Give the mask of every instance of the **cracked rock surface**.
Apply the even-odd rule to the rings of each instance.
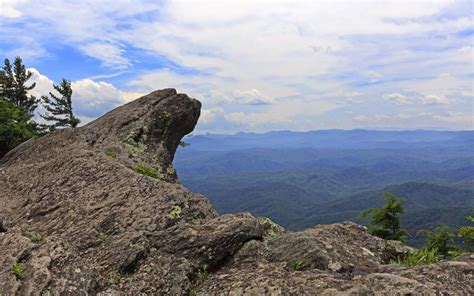
[[[468,254],[455,261],[445,261],[430,265],[411,268],[383,264],[388,258],[411,250],[399,243],[387,241],[369,235],[364,227],[348,222],[318,226],[299,232],[288,232],[267,218],[256,218],[247,213],[218,215],[204,196],[190,192],[179,184],[172,162],[181,138],[193,130],[200,115],[200,102],[172,89],[164,89],[150,94],[117,108],[98,119],[80,128],[59,130],[38,139],[25,142],[7,154],[0,162],[0,295],[132,295],[139,293],[159,295],[317,295],[444,294],[473,295],[474,257]]]

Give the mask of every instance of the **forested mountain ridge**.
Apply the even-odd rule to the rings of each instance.
[[[192,145],[178,151],[175,162],[182,182],[192,190],[206,194],[219,212],[226,213],[246,210],[255,214],[268,216],[290,229],[301,229],[312,225],[350,220],[361,222],[356,216],[364,208],[381,205],[383,192],[390,192],[406,199],[407,212],[401,220],[413,234],[416,230],[433,227],[438,223],[450,225],[454,229],[465,222],[464,217],[474,213],[474,154],[474,131],[412,131],[328,130],[302,133],[285,131],[262,134],[242,133],[234,135],[199,135],[185,139]],[[408,240],[417,246],[421,241],[414,234]],[[445,213],[457,214],[453,218]]]

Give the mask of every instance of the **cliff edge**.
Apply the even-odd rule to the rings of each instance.
[[[173,88],[156,91],[118,108],[81,128],[58,130],[39,139],[27,141],[8,153],[0,162],[0,295],[130,295],[140,293],[166,295],[318,295],[445,294],[474,295],[474,257],[466,254],[457,260],[410,268],[387,264],[390,258],[409,251],[408,247],[396,242],[383,240],[369,235],[364,227],[350,222],[318,226],[299,232],[288,232],[265,217],[256,218],[247,213],[218,215],[204,196],[190,192],[179,184],[172,162],[181,138],[193,130],[200,115],[200,102],[183,94],[178,94]]]

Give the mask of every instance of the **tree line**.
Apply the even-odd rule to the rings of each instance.
[[[419,235],[425,235],[426,241],[422,249],[415,253],[411,254],[406,254],[404,258],[391,258],[393,263],[398,263],[411,265],[415,265],[435,262],[440,257],[455,257],[465,252],[474,252],[474,226],[461,226],[457,234],[453,233],[449,227],[445,225],[439,225],[431,230],[421,230],[416,233]],[[404,213],[403,200],[390,193],[384,193],[385,203],[381,208],[370,208],[365,210],[360,213],[361,219],[369,216],[368,231],[372,235],[389,240],[396,240],[404,242],[409,233],[403,229],[400,220],[400,215]],[[455,237],[462,239],[462,245],[455,244]],[[465,218],[470,222],[474,224],[474,217],[469,216]]]
[[[51,92],[38,98],[29,93],[36,87],[36,83],[28,83],[34,73],[27,70],[20,57],[15,57],[13,65],[8,58],[4,59],[4,63],[0,71],[0,159],[9,151],[26,140],[39,137],[58,128],[76,128],[81,121],[73,114],[72,101],[72,92],[71,81],[63,78],[60,83],[53,85],[55,93]],[[40,115],[47,123],[38,123],[33,119],[35,111],[40,104],[44,107],[45,113]]]

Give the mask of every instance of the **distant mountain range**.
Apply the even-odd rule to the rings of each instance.
[[[474,215],[474,131],[412,131],[326,130],[310,132],[271,132],[263,134],[241,133],[234,135],[200,135],[185,139],[192,145],[178,150],[174,163],[182,183],[193,191],[202,193],[209,197],[216,209],[223,213],[241,211],[249,211],[256,215],[267,216],[289,229],[299,229],[317,224],[351,220],[359,222],[358,213],[365,208],[380,206],[383,201],[382,196],[385,191],[405,198],[406,213],[402,218],[405,228],[415,234],[416,230],[430,228],[440,224],[447,224],[454,229],[466,223],[465,216]],[[420,245],[421,239],[414,235],[410,239],[411,244]]]

